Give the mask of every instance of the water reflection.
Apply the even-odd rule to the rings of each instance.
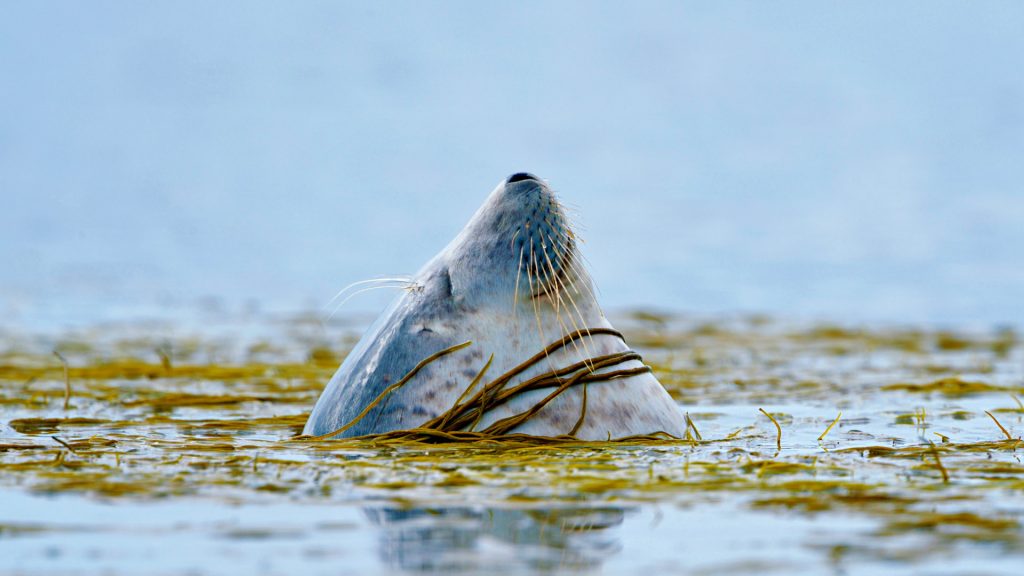
[[[461,508],[375,508],[365,509],[370,521],[381,528],[380,557],[388,567],[414,572],[498,572],[526,570],[536,571],[559,570],[584,571],[599,568],[604,560],[621,550],[617,529],[633,509],[602,506],[537,509]]]

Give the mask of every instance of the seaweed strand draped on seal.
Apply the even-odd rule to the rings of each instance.
[[[515,173],[500,183],[456,238],[416,274],[412,283],[378,318],[341,365],[321,395],[305,426],[304,435],[352,437],[420,427],[427,423],[451,425],[458,429],[551,436],[570,435],[590,441],[664,432],[681,438],[686,433],[679,407],[605,317],[597,301],[590,276],[581,262],[578,243],[564,210],[547,184],[529,173]],[[471,398],[482,407],[474,414],[467,407]]]

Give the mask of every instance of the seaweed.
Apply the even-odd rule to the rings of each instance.
[[[564,336],[530,358],[489,382],[467,400],[462,400],[476,386],[491,364],[491,359],[471,382],[453,405],[443,413],[412,429],[390,432],[380,436],[392,439],[399,438],[421,441],[477,441],[510,434],[513,430],[534,416],[558,396],[574,386],[598,382],[608,381],[649,372],[648,366],[602,372],[598,371],[642,358],[636,352],[630,351],[614,353],[588,358],[564,367],[548,371],[506,388],[515,378],[553,353],[582,338],[598,334],[623,335],[611,329],[594,328],[578,330]],[[408,383],[428,364],[473,344],[466,342],[437,352],[420,361],[412,370],[385,390],[372,401],[353,419],[334,431],[310,438],[315,441],[331,438],[349,430],[392,393]],[[553,389],[549,394],[524,411],[498,420],[479,433],[472,431],[488,412],[511,401],[523,393],[544,389]],[[571,439],[584,421],[586,405],[584,401],[580,417],[567,436]]]
[[[385,502],[398,508],[465,506],[523,510],[550,515],[571,506],[656,506],[669,512],[706,505],[707,514],[817,518],[831,529],[818,534],[805,553],[824,560],[839,554],[844,565],[870,560],[924,563],[938,551],[963,559],[975,554],[1003,554],[1011,565],[1024,557],[1024,531],[1016,514],[1024,488],[1023,441],[1014,435],[1024,409],[1020,402],[1023,349],[1017,335],[856,328],[791,326],[774,322],[642,315],[626,332],[636,351],[604,356],[518,381],[517,373],[493,374],[492,358],[481,364],[449,411],[411,430],[346,439],[297,437],[322,387],[355,340],[344,326],[326,329],[302,319],[274,324],[273,337],[206,337],[137,327],[138,337],[111,326],[39,339],[30,334],[8,333],[0,357],[0,481],[3,490],[121,501],[200,498],[240,504],[344,502],[359,506]],[[515,427],[537,414],[524,409],[506,421],[482,427],[483,415],[533,389],[553,398],[571,388],[590,395],[609,378],[624,377],[623,363],[640,356],[684,407],[685,438],[659,434],[588,442],[574,437],[587,418],[586,400],[564,436],[540,437],[518,434]],[[0,528],[1,537],[46,536],[54,527],[8,523]],[[264,532],[239,528],[235,538],[260,538]],[[66,362],[54,362],[54,343]]]

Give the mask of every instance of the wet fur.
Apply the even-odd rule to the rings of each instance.
[[[391,394],[341,436],[356,436],[415,427],[451,408],[493,353],[493,363],[477,388],[529,358],[566,333],[585,328],[610,327],[594,297],[591,282],[579,260],[578,248],[564,211],[547,185],[535,179],[499,184],[460,234],[416,275],[413,282],[379,318],[345,360],[320,397],[303,431],[312,435],[327,434],[354,420],[367,405],[431,354],[469,340],[474,344],[428,365],[409,382]],[[678,408],[652,373],[617,380],[591,383],[587,388],[586,417],[576,436],[587,439],[602,439],[663,431],[680,437],[686,431]],[[569,433],[581,415],[583,388],[579,385],[564,392],[514,432],[550,436]],[[559,350],[511,381],[506,389],[535,375],[588,358],[629,349],[619,337],[597,334]],[[551,391],[539,390],[525,393],[486,414],[476,429],[481,430],[493,421],[525,411]],[[639,368],[641,362],[631,361],[611,369]]]

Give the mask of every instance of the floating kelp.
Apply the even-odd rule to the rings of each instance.
[[[965,381],[956,377],[950,377],[922,384],[906,383],[898,383],[882,386],[882,390],[903,390],[918,393],[940,393],[947,396],[956,396],[988,392],[1019,393],[1024,392],[1024,386],[1004,387],[977,381]]]
[[[620,323],[649,366],[685,407],[686,437],[654,435],[605,442],[515,434],[515,420],[482,429],[472,427],[490,409],[529,388],[555,393],[567,386],[600,386],[630,354],[599,357],[513,385],[509,374],[489,374],[483,366],[451,410],[416,429],[352,439],[296,438],[316,397],[346,351],[347,333],[325,334],[303,323],[281,329],[282,338],[238,343],[171,333],[149,334],[135,342],[98,330],[79,346],[70,335],[59,339],[65,365],[52,354],[52,340],[11,337],[0,356],[0,491],[128,503],[194,501],[295,506],[297,515],[304,504],[370,506],[385,502],[396,509],[443,511],[418,517],[419,523],[442,522],[444,510],[469,504],[489,510],[531,512],[540,520],[582,503],[596,507],[635,506],[669,515],[692,509],[713,510],[714,517],[756,520],[809,517],[832,529],[806,538],[815,544],[801,549],[827,566],[839,546],[844,564],[900,560],[926,567],[930,550],[963,557],[983,553],[1015,565],[1024,557],[1020,494],[1024,493],[1021,388],[1024,377],[1024,350],[1004,333],[970,334],[787,326],[763,320],[696,321],[648,314]],[[0,510],[0,538],[51,538],[57,547],[66,527],[8,521]],[[245,540],[245,534],[293,537],[302,527],[225,528],[225,541]],[[566,524],[561,539],[583,531],[577,524]],[[774,546],[795,546],[766,534],[763,541]],[[593,530],[615,530],[612,523]]]

